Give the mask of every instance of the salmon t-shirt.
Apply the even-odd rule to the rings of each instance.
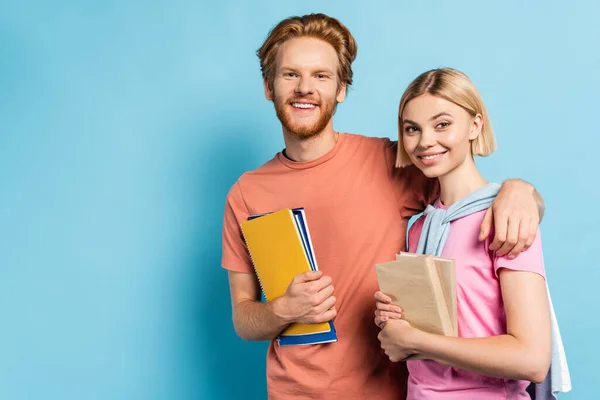
[[[222,267],[228,270],[254,274],[253,267],[239,227],[251,215],[272,212],[285,208],[304,208],[319,269],[332,278],[335,291],[337,316],[334,322],[339,342],[319,345],[281,347],[273,340],[267,354],[267,382],[269,399],[398,399],[404,396],[406,389],[406,371],[403,363],[393,366],[382,351],[377,336],[379,331],[373,321],[375,306],[373,295],[379,289],[373,265],[394,259],[397,252],[405,249],[407,224],[410,217],[418,213],[437,196],[438,182],[427,178],[413,166],[398,169],[394,168],[397,144],[385,138],[374,138],[351,134],[341,134],[333,149],[318,159],[308,162],[293,162],[280,153],[257,169],[241,176],[231,189],[227,197],[224,220]]]

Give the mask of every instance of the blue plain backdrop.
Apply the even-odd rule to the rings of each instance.
[[[172,1],[1,1],[0,7],[0,399],[37,399],[83,400],[265,399],[265,343],[246,343],[237,339],[232,327],[226,274],[220,267],[220,233],[225,195],[240,174],[261,164],[283,148],[282,134],[271,104],[264,100],[258,62],[254,52],[276,22],[290,15],[321,11],[340,18],[354,33],[359,45],[354,88],[335,116],[336,130],[395,138],[397,104],[404,87],[418,74],[433,67],[450,66],[463,70],[476,82],[486,100],[499,143],[499,152],[478,162],[487,179],[497,181],[516,176],[533,182],[546,199],[547,213],[542,225],[547,271],[571,367],[574,390],[565,399],[595,399],[599,377],[597,344],[600,272],[597,260],[600,192],[598,181],[600,62],[597,2],[450,2],[444,1],[390,2]]]

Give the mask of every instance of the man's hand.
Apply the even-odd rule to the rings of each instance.
[[[538,204],[539,196],[532,185],[520,180],[509,180],[504,182],[501,189],[492,205],[486,212],[480,231],[479,240],[483,241],[489,236],[493,224],[495,231],[495,237],[489,248],[499,256],[508,255],[509,258],[514,258],[521,252],[531,246],[536,236],[537,230],[539,224],[542,205]]]
[[[333,295],[334,289],[331,278],[327,276],[322,276],[322,271],[311,271],[296,276],[289,286],[284,296],[274,300],[273,307],[274,312],[282,318],[290,322],[312,324],[326,322],[331,320],[337,315],[334,306],[336,299]]]

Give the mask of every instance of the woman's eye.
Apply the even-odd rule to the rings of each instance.
[[[418,131],[418,128],[417,128],[413,126],[409,126],[405,128],[405,132],[409,134],[414,133]]]
[[[441,129],[448,127],[450,124],[447,122],[440,122],[437,126],[439,128],[443,128]]]

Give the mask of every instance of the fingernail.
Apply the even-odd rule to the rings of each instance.
[[[508,258],[511,259],[511,260],[515,258],[515,255],[509,255]]]
[[[400,313],[401,313],[402,310],[398,307],[397,306],[394,310],[395,312]]]

